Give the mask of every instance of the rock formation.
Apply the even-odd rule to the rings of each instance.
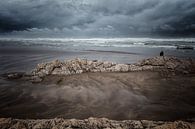
[[[9,73],[3,76],[7,76],[8,79],[16,79],[21,77],[25,77],[29,78],[30,77],[31,82],[40,82],[45,76],[52,75],[68,75],[79,74],[89,72],[126,72],[143,71],[147,70],[152,71],[157,71],[162,73],[162,75],[167,76],[178,74],[184,74],[195,73],[195,60],[189,59],[179,59],[175,57],[155,57],[153,58],[145,59],[137,63],[133,64],[118,64],[110,62],[106,62],[94,60],[92,61],[85,59],[79,59],[79,58],[71,60],[66,61],[62,61],[56,60],[51,62],[38,64],[36,68],[33,70],[31,74],[27,76],[28,75],[22,76],[21,74],[15,73]]]
[[[172,122],[154,121],[142,120],[138,121],[134,120],[129,120],[119,121],[111,120],[104,118],[92,118],[81,120],[71,119],[67,120],[60,118],[51,119],[35,120],[26,120],[18,119],[4,118],[0,118],[0,128],[3,129],[194,129],[195,125],[194,121],[189,122],[179,121]]]

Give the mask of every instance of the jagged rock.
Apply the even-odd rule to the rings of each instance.
[[[176,121],[178,122],[164,124],[153,128],[156,129],[191,129],[195,127],[192,127],[189,123],[181,121]]]
[[[62,74],[62,69],[60,68],[55,68],[52,72],[51,74],[54,75],[58,75]]]
[[[25,126],[24,122],[18,122],[11,127],[13,129],[27,129],[26,124]]]
[[[59,67],[61,64],[62,63],[58,60],[54,60],[52,63],[53,66],[55,67]]]
[[[134,64],[130,65],[129,66],[129,71],[133,71],[131,72],[136,71],[142,71],[142,67]]]
[[[12,119],[10,118],[0,118],[0,128],[3,129],[7,129],[11,126],[12,122]]]
[[[139,129],[143,129],[143,126],[141,122],[139,121],[132,121],[131,125],[132,123],[132,128]]]
[[[82,120],[72,119],[64,119],[60,118],[50,119],[26,120],[18,119],[4,118],[0,118],[0,128],[3,129],[76,129],[74,128],[83,129],[145,129],[143,128],[152,129],[191,129],[195,127],[194,121],[190,122],[181,121],[169,122],[158,121],[154,121],[140,120],[142,121],[136,120],[129,120],[119,121],[111,120],[104,118],[91,118]]]
[[[59,60],[56,60],[50,63],[40,64],[37,67],[33,72],[33,75],[38,75],[39,77],[43,77],[52,74],[66,75],[77,74],[88,72],[129,72],[136,71],[151,70],[151,71],[155,70],[160,71],[157,69],[163,69],[167,72],[171,71],[173,73],[179,72],[180,73],[187,74],[193,71],[195,71],[191,69],[195,69],[193,64],[195,64],[193,60],[184,60],[173,57],[156,57],[152,58],[146,59],[136,64],[117,64],[110,62],[104,62],[95,60],[93,61],[89,61],[85,59],[80,59],[78,58],[73,60],[69,60],[64,62],[60,62]]]
[[[105,68],[109,68],[113,66],[115,64],[111,62],[103,62],[104,69]]]
[[[43,63],[39,64],[38,63],[37,68],[38,70],[43,69],[44,69],[47,64]]]
[[[178,65],[174,62],[167,62],[166,65],[167,68],[170,69],[175,69]]]
[[[115,71],[120,72],[125,72],[129,71],[129,66],[125,64],[117,64],[115,67]]]
[[[141,61],[140,65],[144,66],[145,65],[158,66],[164,66],[166,59],[166,57],[155,57],[153,58],[145,59],[142,61]]]
[[[142,70],[144,71],[147,70],[151,70],[155,69],[155,66],[147,65],[146,66],[142,66]]]
[[[35,74],[34,76],[37,76],[41,78],[47,76],[48,75],[47,72],[48,74],[47,70],[44,69],[40,71]]]
[[[173,57],[152,57],[154,58],[145,59],[138,63],[134,64],[117,64],[110,62],[104,62],[95,60],[89,61],[91,60],[81,59],[77,58],[72,60],[64,61],[55,60],[51,62],[38,64],[36,68],[34,69],[30,75],[31,76],[35,78],[36,79],[31,79],[37,82],[38,82],[46,76],[51,75],[68,75],[79,74],[89,72],[126,72],[143,71],[147,70],[148,71],[156,71],[160,72],[163,76],[171,76],[179,74],[186,74],[195,73],[195,60],[189,59],[180,59]],[[23,77],[24,74],[14,73],[9,73],[11,74],[6,74],[7,79],[17,79]]]

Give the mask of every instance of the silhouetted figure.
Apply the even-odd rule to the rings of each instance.
[[[160,53],[160,56],[164,56],[164,52],[162,50]]]

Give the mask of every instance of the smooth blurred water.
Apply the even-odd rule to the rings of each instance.
[[[56,59],[64,60],[76,58],[84,58],[92,60],[97,60],[110,61],[118,63],[134,63],[145,58],[153,57],[154,56],[158,56],[162,49],[166,55],[171,56],[175,56],[183,58],[195,58],[195,50],[176,50],[177,45],[185,45],[195,47],[195,39],[192,38],[188,39],[160,39],[138,38],[126,38],[104,39],[48,39],[50,38],[43,39],[39,38],[35,39],[30,39],[16,38],[12,39],[6,38],[2,38],[0,41],[0,73],[10,72],[17,71],[23,71],[28,72],[32,70],[36,65],[38,63],[50,61]]]

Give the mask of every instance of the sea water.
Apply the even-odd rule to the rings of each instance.
[[[62,60],[66,60],[76,58],[83,58],[91,60],[96,60],[109,61],[117,63],[134,63],[145,58],[153,57],[155,56],[159,56],[160,51],[164,51],[165,56],[175,56],[181,58],[195,58],[195,50],[178,50],[177,47],[178,45],[195,47],[195,39],[193,38],[164,39],[140,38],[113,38],[107,39],[101,38],[79,39],[67,38],[63,39],[45,38],[35,38],[31,39],[27,38],[0,38],[0,73],[10,72],[17,71],[29,72],[35,67],[37,63],[46,62],[56,59]]]

